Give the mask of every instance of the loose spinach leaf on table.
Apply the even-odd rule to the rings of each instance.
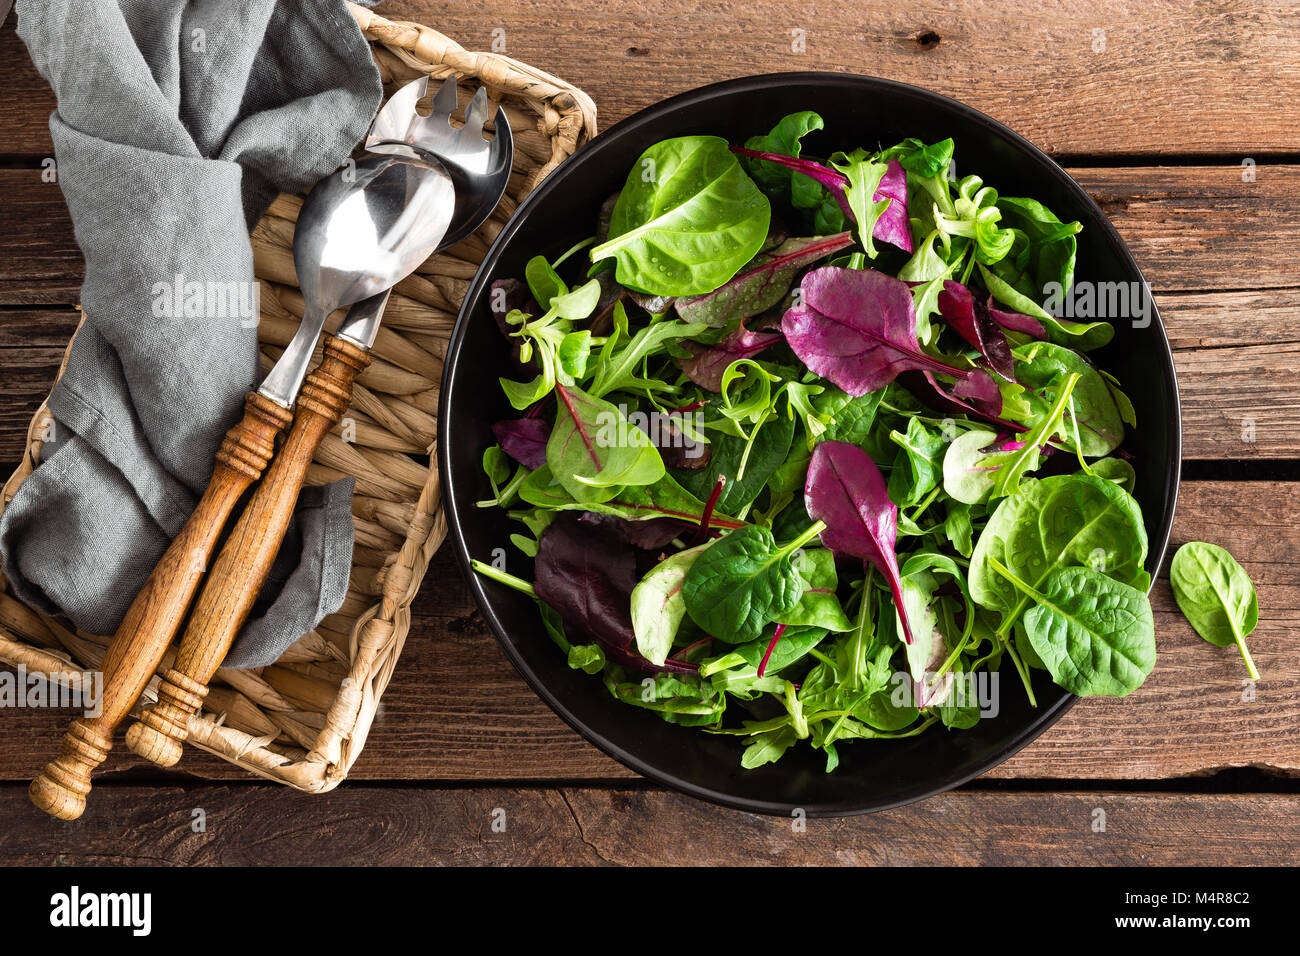
[[[1252,679],[1258,679],[1259,675],[1245,641],[1258,623],[1258,602],[1255,589],[1247,573],[1228,551],[1218,546],[1203,542],[1188,542],[1178,549],[1171,564],[1170,574],[1173,593],[1181,611],[1202,638],[1215,646],[1224,647],[1236,643]]]
[[[711,292],[726,282],[758,253],[767,238],[771,212],[768,200],[741,167],[725,140],[712,136],[687,136],[662,141],[647,149],[630,172],[613,212],[609,239],[591,250],[592,262],[614,257],[619,284],[653,295],[688,296]]]

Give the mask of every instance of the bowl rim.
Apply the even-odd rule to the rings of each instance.
[[[1149,553],[1153,586],[1166,556],[1178,497],[1182,446],[1182,415],[1172,348],[1161,316],[1140,266],[1107,216],[1079,184],[1057,162],[1023,136],[988,115],[960,101],[925,88],[885,78],[851,72],[791,71],[737,77],[687,90],[650,105],[621,120],[562,162],[520,205],[489,248],[461,304],[447,348],[440,388],[437,456],[449,537],[473,598],[508,659],[538,697],[585,740],[632,771],[660,785],[712,803],[747,812],[787,816],[798,808],[809,817],[852,816],[900,807],[951,790],[994,769],[1038,738],[1080,699],[1069,693],[1042,710],[1026,728],[973,771],[949,774],[903,790],[886,799],[796,805],[785,802],[742,797],[685,781],[661,770],[587,726],[543,682],[514,647],[484,589],[482,580],[472,569],[461,518],[455,507],[448,437],[449,401],[470,316],[490,281],[502,253],[528,216],[573,170],[598,154],[597,144],[630,134],[674,111],[713,98],[747,91],[758,93],[777,85],[872,87],[874,93],[900,93],[924,99],[985,127],[1046,168],[1081,206],[1092,210],[1103,237],[1117,257],[1140,279],[1150,300],[1152,322],[1159,330],[1160,358],[1168,372],[1166,391],[1173,411],[1168,441],[1170,455],[1165,477],[1166,519]]]

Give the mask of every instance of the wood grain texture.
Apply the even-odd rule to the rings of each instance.
[[[598,102],[604,126],[667,96],[725,78],[788,70],[832,70],[872,74],[924,86],[987,112],[1051,152],[1082,155],[1279,151],[1300,149],[1300,44],[1290,3],[1265,0],[1203,0],[1199,3],[1098,0],[1085,4],[984,0],[883,4],[855,0],[830,6],[805,0],[748,0],[742,3],[702,4],[684,0],[644,0],[634,6],[575,0],[395,0],[380,11],[388,18],[426,22],[471,49],[490,49],[494,30],[504,30],[505,53],[555,73],[585,89]],[[0,37],[0,62],[16,62],[0,92],[0,114],[8,117],[0,134],[0,153],[50,154],[47,118],[54,105],[52,93],[34,70],[11,22]],[[802,31],[804,51],[795,52],[796,30]]]
[[[388,865],[1054,865],[1294,865],[1300,861],[1300,796],[1259,794],[1212,795],[1075,792],[1047,793],[951,792],[908,807],[855,818],[794,820],[740,813],[653,789],[558,788],[380,789],[353,784],[324,795],[310,796],[271,786],[138,787],[105,789],[75,827],[36,815],[12,787],[0,787],[0,855],[7,863],[25,865],[232,865],[255,866]],[[205,832],[193,832],[200,809]],[[1105,831],[1093,831],[1103,812]]]
[[[1300,621],[1300,484],[1195,482],[1183,485],[1173,544],[1196,539],[1228,544],[1258,585],[1261,622],[1248,643],[1263,675],[1254,701],[1242,701],[1244,669],[1234,650],[1213,647],[1200,640],[1176,611],[1166,579],[1158,582],[1154,595],[1159,654],[1156,670],[1139,692],[1124,700],[1081,701],[1041,738],[989,775],[1025,779],[1166,779],[1249,765],[1288,775],[1300,774],[1300,663],[1293,643]],[[585,780],[633,777],[632,773],[580,739],[539,700],[508,663],[473,604],[448,547],[437,555],[414,607],[411,633],[363,754],[349,775],[352,780]],[[5,734],[0,735],[0,780],[25,780],[38,770],[43,747],[61,731],[67,712],[20,710],[4,714]],[[243,771],[190,749],[177,772],[212,779],[247,779]],[[134,755],[114,751],[100,776],[137,770],[142,764]],[[605,692],[593,679],[592,693]]]

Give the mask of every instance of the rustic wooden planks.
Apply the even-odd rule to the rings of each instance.
[[[961,99],[1001,120],[1051,152],[1078,155],[1214,153],[1245,154],[1300,150],[1300,42],[1293,28],[1294,10],[1287,2],[1216,0],[1197,4],[1103,0],[1087,4],[971,2],[952,0],[904,6],[859,2],[834,5],[763,0],[719,6],[683,0],[647,0],[633,7],[580,0],[498,0],[446,3],[429,0],[403,0],[385,5],[385,17],[427,22],[473,51],[501,43],[509,55],[544,68],[584,88],[600,105],[604,125],[674,93],[718,80],[751,74],[792,70],[828,70],[867,73],[921,85]],[[0,62],[11,63],[0,97],[0,154],[50,154],[47,120],[54,98],[31,64],[11,22],[0,34]]]
[[[576,787],[440,789],[349,786],[319,797],[268,786],[98,787],[83,819],[66,825],[28,807],[22,787],[0,786],[0,858],[17,865],[356,865],[701,865],[1101,865],[1119,863],[1154,865],[1294,865],[1300,861],[1300,796],[1272,794],[1197,795],[1100,792],[951,792],[908,807],[855,818],[800,820],[744,814],[657,790]],[[199,809],[205,832],[193,832]]]

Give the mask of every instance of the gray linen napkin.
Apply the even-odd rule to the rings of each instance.
[[[4,572],[19,597],[92,633],[113,633],[137,591],[207,486],[220,438],[242,413],[244,395],[259,380],[250,229],[277,191],[298,192],[340,166],[368,127],[383,91],[367,44],[340,0],[18,0],[19,32],[59,101],[50,121],[60,181],[87,264],[82,296],[86,319],[49,405],[57,424],[41,463],[0,518],[0,550]],[[351,480],[303,494],[295,525],[252,619],[225,664],[249,668],[269,663],[344,601],[352,559]]]

